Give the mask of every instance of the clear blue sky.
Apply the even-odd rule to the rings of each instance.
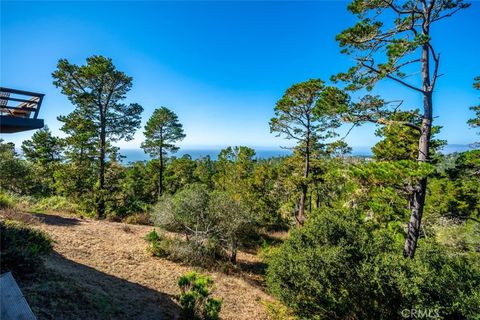
[[[352,63],[351,58],[340,54],[334,35],[355,22],[355,17],[346,11],[347,1],[290,2],[93,2],[43,2],[1,1],[1,85],[45,93],[46,97],[40,114],[55,134],[61,135],[56,117],[71,112],[74,108],[52,83],[51,75],[59,58],[65,58],[75,64],[83,64],[86,57],[96,54],[111,57],[118,68],[134,78],[134,84],[127,101],[140,103],[144,108],[142,127],[157,106],[167,106],[176,112],[184,126],[187,136],[181,145],[185,147],[240,145],[275,147],[286,143],[269,132],[268,121],[273,115],[273,107],[286,88],[295,83],[317,77],[328,80],[331,74],[346,70]],[[436,123],[444,127],[441,136],[452,144],[467,144],[479,139],[465,123],[472,116],[467,107],[478,103],[480,94],[472,89],[473,76],[480,75],[480,43],[478,35],[480,28],[480,2],[474,1],[472,7],[438,24],[433,31],[434,44],[442,54],[441,72],[446,74],[439,81],[435,98]],[[392,99],[404,98],[407,106],[420,106],[421,99],[415,94],[386,81],[374,91]],[[370,146],[376,141],[372,125],[353,131],[347,141],[354,146]],[[17,144],[30,137],[33,132],[1,136]],[[143,138],[143,129],[138,131],[134,141],[119,144],[125,148],[137,148]]]

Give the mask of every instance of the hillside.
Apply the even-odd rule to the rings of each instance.
[[[30,219],[30,223],[48,233],[54,241],[54,252],[46,258],[44,271],[19,281],[20,286],[38,319],[179,319],[180,309],[174,297],[178,294],[177,279],[192,268],[150,256],[146,251],[146,243],[143,238],[153,227],[75,218],[60,214],[40,214],[38,219]],[[255,281],[255,275],[244,274],[228,275],[219,272],[209,273],[213,278],[215,283],[214,295],[222,298],[224,302],[221,314],[222,319],[268,319],[262,301],[271,299],[262,289],[261,284]],[[241,253],[239,257],[240,263],[247,265],[254,265],[259,262],[253,254]]]

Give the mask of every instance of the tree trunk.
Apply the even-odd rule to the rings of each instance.
[[[306,197],[308,190],[306,183],[305,182],[302,186],[302,190],[301,197],[299,202],[299,206],[297,216],[296,215],[297,224],[301,226],[305,223],[306,218],[305,211],[305,207]]]
[[[313,190],[311,190],[309,196],[309,212],[312,212],[312,208],[313,196]]]
[[[237,259],[237,255],[238,247],[236,241],[232,240],[231,247],[231,251],[230,262],[235,265],[236,265]]]
[[[163,191],[163,154],[163,149],[164,148],[160,147],[160,152],[159,159],[160,163],[159,178],[159,190],[158,195],[159,199],[162,195]]]
[[[298,225],[303,226],[306,220],[305,209],[305,205],[308,189],[307,179],[309,174],[310,168],[309,169],[310,163],[310,133],[309,128],[307,130],[305,159],[304,176],[304,180],[302,184],[302,192],[299,204],[298,212],[296,218]],[[308,123],[309,126],[309,120]]]
[[[103,119],[101,124],[100,141],[100,145],[99,168],[99,188],[97,196],[97,218],[101,219],[105,217],[105,201],[104,197],[105,181],[105,170],[106,136],[106,131]]]
[[[417,161],[420,163],[429,161],[429,149],[431,133],[433,104],[432,97],[433,88],[431,88],[429,58],[429,48],[427,43],[422,48],[422,66],[423,96],[423,100],[424,112],[422,120],[420,137],[419,140],[419,149]],[[410,201],[411,214],[403,253],[404,257],[414,258],[415,252],[417,247],[417,243],[420,233],[421,221],[424,208],[427,185],[427,177],[423,177],[414,188]],[[428,28],[426,32],[428,35]]]

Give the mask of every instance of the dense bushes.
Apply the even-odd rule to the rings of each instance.
[[[429,182],[428,196],[426,206],[426,214],[432,218],[442,216],[461,220],[480,219],[480,203],[479,199],[480,189],[480,150],[467,151],[456,156],[454,164],[439,174]],[[449,161],[446,158],[445,162]]]
[[[11,208],[14,206],[14,200],[12,196],[6,193],[0,191],[0,209]]]
[[[20,158],[20,157],[15,150],[15,146],[11,143],[4,143],[2,139],[0,139],[0,188],[4,191],[26,194],[35,190],[38,186],[38,179],[33,175],[34,173],[30,164],[26,161]]]
[[[210,291],[214,281],[208,276],[202,275],[195,272],[189,272],[180,278],[178,282],[181,292],[179,300],[183,310],[184,319],[193,319],[214,320],[219,319],[219,313],[222,305],[222,301],[218,299],[210,297],[211,293]]]
[[[319,213],[312,217],[303,228],[292,231],[290,237],[271,257],[267,275],[267,283],[271,291],[300,316],[310,319],[400,319],[402,310],[427,310],[438,313],[441,317],[458,319],[471,318],[480,312],[480,275],[478,267],[468,256],[455,255],[434,242],[423,239],[414,260],[399,257],[403,237],[385,229],[378,230],[370,227],[368,223],[352,212],[333,211]]]
[[[152,223],[150,217],[147,213],[136,213],[138,214],[134,214],[130,215],[122,221],[128,224],[147,225],[152,225]]]
[[[16,193],[0,191],[0,209],[9,208],[25,211],[38,213],[61,212],[76,214],[83,212],[79,205],[65,197],[61,196],[35,197],[36,196],[21,195]]]
[[[203,265],[208,264],[212,259],[217,260],[229,256],[230,262],[235,263],[238,248],[246,239],[248,235],[255,232],[255,223],[253,217],[246,207],[240,201],[235,199],[230,195],[224,192],[209,192],[204,185],[192,184],[172,196],[165,196],[157,206],[153,214],[153,221],[159,226],[171,231],[180,232],[185,235],[185,241],[177,239],[162,239],[158,241],[158,252],[162,253],[167,257],[171,258],[175,255],[179,259],[185,262]],[[183,253],[179,256],[172,251],[179,251]],[[172,250],[173,246],[177,250]]]
[[[154,229],[145,238],[149,243],[147,251],[153,255],[158,257],[165,258],[172,261],[184,263],[188,265],[193,265],[200,266],[205,268],[215,266],[218,261],[224,260],[227,258],[219,245],[212,239],[205,239],[205,241],[201,242],[194,238],[187,241],[173,236],[166,236],[162,234],[159,235]]]
[[[0,221],[1,253],[0,251],[1,273],[10,271],[21,276],[33,271],[41,264],[41,256],[50,251],[52,247],[50,238],[44,233],[17,222],[7,221]]]
[[[59,196],[52,196],[40,199],[34,207],[37,210],[44,211],[63,212],[70,213],[74,214],[80,212],[79,206],[74,203],[70,201],[65,197]]]

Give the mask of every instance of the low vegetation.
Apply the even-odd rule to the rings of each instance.
[[[173,196],[166,196],[158,204],[153,213],[153,219],[157,225],[167,230],[181,233],[185,235],[185,241],[162,239],[157,242],[158,248],[157,252],[161,252],[171,256],[180,251],[183,261],[187,260],[205,266],[223,257],[228,257],[231,263],[236,263],[237,252],[239,247],[249,234],[255,233],[255,221],[248,208],[228,194],[220,192],[211,192],[204,186],[197,184],[193,184],[181,190]]]
[[[16,276],[24,276],[35,271],[43,262],[42,257],[52,249],[52,240],[45,233],[30,227],[22,223],[14,221],[7,220],[0,222],[1,252],[0,250],[1,273],[8,272],[12,272]]]
[[[6,209],[14,207],[15,203],[13,197],[6,193],[0,192],[0,209]]]
[[[146,238],[149,243],[148,251],[153,255],[159,257],[193,266],[198,266],[206,268],[213,268],[218,265],[221,260],[222,262],[222,253],[216,243],[209,242],[208,238],[205,242],[200,242],[195,240],[187,241],[174,236],[157,235],[156,231],[153,231],[148,234]]]
[[[187,319],[215,320],[219,319],[219,313],[222,305],[222,301],[218,299],[210,297],[211,293],[211,288],[213,284],[213,280],[208,276],[196,273],[197,272],[190,272],[181,277],[178,282],[181,292],[179,299],[181,305],[183,309],[183,314],[186,320]]]
[[[431,239],[423,241],[415,260],[399,259],[397,254],[402,245],[402,234],[375,228],[371,222],[364,220],[360,214],[342,210],[326,209],[312,216],[303,228],[292,231],[289,238],[280,247],[269,260],[267,282],[271,291],[300,316],[309,319],[395,319],[404,309],[433,310],[443,319],[452,319],[461,316],[471,320],[479,314],[480,280],[480,272],[477,255],[463,254],[448,250]]]

